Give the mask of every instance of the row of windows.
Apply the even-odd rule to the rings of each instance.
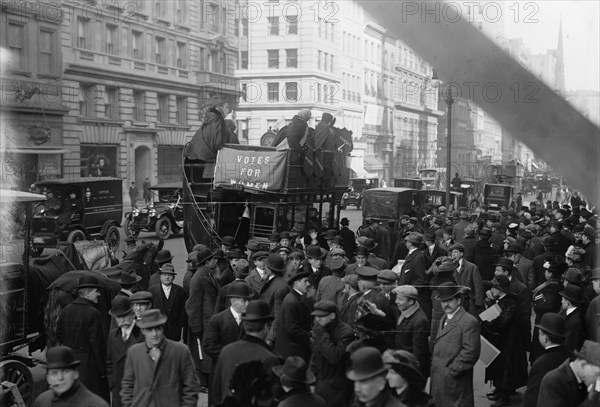
[[[297,82],[285,82],[281,88],[280,82],[266,82],[267,98],[268,103],[274,103],[282,101],[287,102],[295,102],[299,101],[301,97],[301,93]],[[317,103],[323,103],[332,104],[339,103],[340,99],[340,88],[338,84],[334,83],[325,84],[317,83],[310,86],[308,90],[311,94],[312,102]],[[241,83],[242,100],[245,102],[254,102],[260,100],[260,90],[253,84],[250,88],[247,83]],[[309,100],[306,97],[302,100]]]
[[[334,55],[318,50],[317,53],[318,65],[318,69],[333,73],[334,71]]]
[[[98,104],[104,107],[104,118],[116,120],[121,120],[121,102],[130,98],[120,93],[121,89],[116,87],[105,87],[103,93],[99,89],[96,84],[80,83],[79,114],[81,117],[92,118],[98,118]],[[133,91],[131,98],[133,105],[133,120],[138,121],[147,121],[147,114],[146,91]],[[158,93],[156,99],[156,114],[157,122],[165,124],[170,124],[170,95]],[[187,97],[183,96],[176,96],[175,100],[176,114],[175,123],[182,125],[188,125],[187,108]]]
[[[361,56],[359,48],[360,44],[360,39],[359,37],[345,31],[343,31],[342,36],[342,48],[344,55],[352,56],[357,58]]]
[[[298,68],[298,54],[297,49],[285,49],[286,59],[286,63],[285,67],[290,68]],[[268,68],[276,68],[276,69],[280,67],[280,61],[279,50],[275,49],[276,50],[267,50]],[[245,57],[245,68],[243,63],[241,68],[243,69],[247,69],[247,63],[248,55],[247,57],[247,51],[244,51],[246,54],[241,57]]]
[[[334,36],[335,24],[331,22],[326,21],[322,18],[319,18],[318,27],[318,33],[319,37],[321,37],[325,39],[333,42],[334,40]]]
[[[59,55],[56,30],[49,27],[39,26],[37,32],[37,42],[27,40],[29,33],[27,24],[15,21],[9,21],[7,27],[7,45],[10,53],[7,59],[7,67],[20,71],[29,72],[33,70],[32,62],[37,62],[38,73],[49,75],[60,75]],[[29,46],[35,47],[37,44],[37,49],[30,50]],[[38,51],[34,57],[29,53]]]
[[[267,34],[270,36],[280,36],[280,17],[268,17],[267,22]],[[285,33],[288,35],[294,35],[298,34],[298,16],[287,16],[284,20],[286,25],[286,29]],[[242,35],[247,37],[247,26],[248,22],[247,19],[242,19],[243,23],[246,24],[246,35]]]

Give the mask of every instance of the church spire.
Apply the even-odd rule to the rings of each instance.
[[[556,83],[557,91],[564,95],[566,90],[565,87],[564,59],[563,41],[562,26],[562,16],[561,14],[559,28],[558,43],[555,55],[556,57]]]

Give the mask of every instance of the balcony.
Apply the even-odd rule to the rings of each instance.
[[[224,74],[209,72],[198,72],[198,83],[201,85],[210,86],[232,90],[236,88],[237,81],[233,76]]]

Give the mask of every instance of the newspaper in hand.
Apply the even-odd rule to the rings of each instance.
[[[481,321],[491,321],[493,320],[499,316],[501,312],[501,308],[498,304],[494,304],[494,305],[488,308],[479,315]]]

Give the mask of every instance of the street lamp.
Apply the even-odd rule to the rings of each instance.
[[[447,149],[446,172],[446,201],[445,203],[448,208],[450,202],[451,178],[450,180],[451,172],[451,133],[452,111],[452,105],[454,102],[452,95],[452,89],[449,85],[447,95],[445,100],[447,107]]]

